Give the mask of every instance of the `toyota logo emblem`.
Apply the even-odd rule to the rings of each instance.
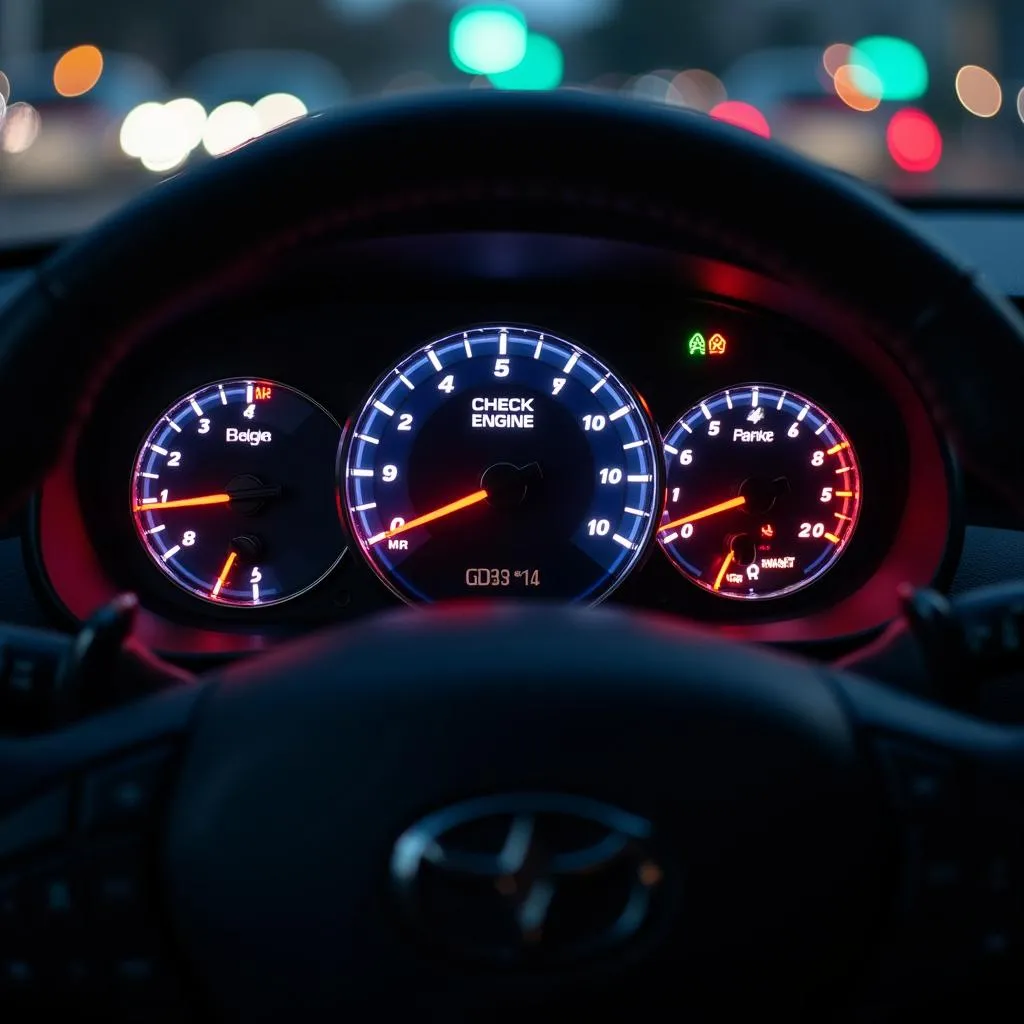
[[[433,940],[462,955],[506,964],[575,961],[627,942],[642,931],[651,914],[654,899],[663,882],[663,870],[650,854],[651,825],[648,821],[592,799],[558,794],[530,793],[486,797],[467,801],[429,815],[406,830],[395,843],[390,864],[394,889],[406,913]]]

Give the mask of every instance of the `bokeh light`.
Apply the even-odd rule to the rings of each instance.
[[[708,113],[716,106],[727,101],[727,91],[721,80],[711,72],[703,69],[686,69],[675,76],[672,81],[673,92],[678,95],[680,105]]]
[[[301,99],[291,93],[272,93],[263,97],[255,103],[253,107],[259,123],[261,133],[271,131],[297,119],[304,117],[308,112],[306,105]]]
[[[1016,106],[1019,118],[1024,122],[1024,88],[1023,86],[1017,95]]]
[[[634,97],[658,103],[671,103],[677,105],[682,105],[682,98],[672,83],[676,73],[670,71],[659,70],[638,76],[629,83],[628,90]]]
[[[202,145],[211,156],[220,156],[257,137],[261,131],[258,117],[253,107],[241,101],[230,101],[217,106],[209,115],[204,129]]]
[[[101,51],[95,46],[88,44],[75,47],[65,52],[57,61],[53,73],[53,85],[58,94],[69,98],[83,95],[91,90],[98,82],[102,74],[104,61]]]
[[[0,132],[0,149],[9,154],[19,154],[28,150],[37,139],[41,126],[41,119],[38,111],[28,102],[16,102],[7,107],[7,114]]]
[[[122,123],[119,134],[119,142],[122,150],[128,157],[141,158],[154,135],[158,133],[158,122],[162,105],[156,102],[147,102],[137,106],[130,111]]]
[[[561,49],[555,41],[546,36],[531,31],[528,35],[524,55],[518,65],[504,72],[488,74],[488,77],[492,85],[499,89],[508,90],[549,90],[557,88],[562,82],[564,71],[564,59]]]
[[[738,101],[725,101],[714,106],[710,111],[710,116],[716,119],[746,130],[766,138],[770,137],[770,128],[764,115],[755,107],[750,104]]]
[[[824,52],[822,58],[823,65],[828,75],[833,78],[841,67],[850,64],[851,60],[852,47],[844,43],[834,43],[827,47]]]
[[[911,173],[926,173],[935,169],[941,160],[942,152],[942,136],[935,122],[923,111],[912,108],[904,108],[895,113],[887,125],[886,139],[890,155],[900,168]]]
[[[874,110],[880,105],[882,85],[879,79],[866,68],[844,65],[836,70],[833,80],[833,84],[836,94],[845,105],[856,111],[867,112]]]
[[[179,167],[203,139],[207,118],[203,106],[192,98],[182,97],[163,104],[148,101],[131,110],[122,123],[119,135],[120,148],[126,155],[137,158],[148,169],[155,172],[164,172]]]
[[[927,91],[929,80],[928,68],[923,54],[919,48],[907,40],[888,36],[871,36],[860,40],[854,44],[850,62],[855,69],[855,82],[862,93],[869,96],[873,84],[869,78],[869,73],[881,82],[881,99],[905,101],[918,99]]]
[[[503,4],[470,6],[457,12],[451,21],[449,45],[451,58],[456,67],[468,74],[494,75],[510,71],[525,60],[528,48],[527,21],[517,9]]]
[[[0,71],[0,97],[6,103],[10,98],[11,87],[10,82],[7,76],[4,72]]]
[[[956,94],[964,108],[978,117],[987,118],[995,116],[1002,107],[1002,89],[997,79],[988,70],[976,65],[966,65],[958,71],[955,81]]]

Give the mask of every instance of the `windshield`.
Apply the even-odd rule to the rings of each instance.
[[[303,114],[407,90],[445,88],[545,90],[571,86],[612,92],[643,102],[696,109],[754,131],[901,195],[1005,195],[1019,192],[1024,154],[1024,7],[1016,0],[520,0],[514,5],[436,0],[0,0],[0,244],[57,238],[83,228],[140,190]]]

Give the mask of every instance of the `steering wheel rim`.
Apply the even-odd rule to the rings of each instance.
[[[894,205],[850,179],[812,164],[758,137],[698,115],[565,91],[554,95],[456,93],[388,101],[314,117],[258,139],[226,157],[161,184],[46,262],[5,313],[0,356],[0,405],[13,426],[22,422],[33,398],[20,382],[46,376],[53,412],[31,433],[5,430],[9,494],[0,498],[7,505],[31,490],[78,426],[111,367],[160,323],[237,282],[268,271],[277,256],[318,239],[373,235],[431,224],[455,230],[495,226],[594,233],[681,248],[698,245],[831,298],[887,348],[918,388],[966,466],[1020,508],[1024,491],[1024,464],[1004,441],[1013,435],[1017,366],[1024,365],[1024,322],[1009,303],[933,243]],[[863,254],[876,254],[886,268],[879,273]],[[973,359],[963,359],[963,339],[970,338]]]
[[[886,881],[886,814],[919,829],[921,806],[905,807],[905,768],[885,777],[878,739],[908,747],[919,775],[923,745],[1013,777],[1022,764],[1020,733],[979,725],[773,655],[709,639],[677,626],[608,611],[494,608],[404,612],[354,632],[299,642],[207,681],[38,740],[0,743],[4,804],[46,793],[102,763],[158,746],[165,785],[153,790],[158,819],[132,820],[138,836],[160,846],[172,933],[198,954],[189,971],[221,1011],[272,1020],[304,997],[312,1020],[386,999],[391,1007],[478,1010],[502,999],[518,1014],[539,1000],[550,1014],[580,1004],[582,979],[596,983],[590,1006],[632,1005],[637,979],[652,982],[652,999],[667,992],[682,965],[660,936],[648,947],[625,943],[613,964],[580,976],[543,961],[517,973],[468,971],[414,945],[396,923],[388,939],[411,966],[397,987],[380,974],[346,970],[334,941],[344,932],[346,906],[365,924],[371,908],[392,926],[386,847],[439,807],[489,792],[536,801],[541,790],[591,800],[668,832],[672,799],[664,777],[645,800],[656,764],[687,771],[691,805],[702,800],[699,764],[672,750],[668,725],[699,743],[764,745],[763,780],[788,806],[820,810],[824,865],[803,864],[841,913],[845,933],[778,947],[766,961],[792,967],[795,948],[822,970],[812,1000],[844,978],[869,941]],[[853,183],[710,119],[567,93],[551,96],[461,94],[394,102],[307,120],[161,186],[47,262],[4,315],[0,371],[9,505],[34,484],[74,436],[111,367],[155,327],[232,285],[270,271],[277,257],[322,237],[363,237],[411,227],[554,229],[676,246],[709,245],[758,270],[817,290],[856,315],[901,364],[954,438],[964,463],[1018,503],[1024,493],[1024,464],[1005,446],[1024,354],[1024,326],[1010,306],[921,237],[897,209]],[[297,871],[312,935],[328,938],[304,972],[285,939],[300,940],[282,887],[269,919],[288,926],[263,950],[291,955],[286,967],[261,954],[258,971],[230,972],[223,955],[235,928],[252,928],[240,944],[257,956],[255,906],[262,883]],[[742,840],[770,838],[765,792],[734,783],[700,819],[731,837],[709,891],[752,856]],[[372,781],[395,799],[406,791],[387,778],[380,758],[408,728],[421,739],[422,777],[410,777],[407,797],[378,814],[361,783]],[[323,759],[331,759],[313,861],[294,843],[295,808],[309,807],[274,771],[287,767],[291,784],[316,784]],[[748,961],[750,991],[727,992],[729,971],[689,976],[691,1004],[718,998],[776,995],[779,978]],[[603,754],[618,773],[600,769],[600,755],[639,708],[660,725],[657,745],[631,734],[626,750]],[[373,833],[359,878],[332,874],[356,823]],[[32,433],[16,430],[34,406],[32,382],[46,376],[51,415]],[[361,744],[369,769],[331,753],[331,728]],[[94,825],[88,799],[75,804],[76,842],[91,844]],[[859,259],[863,251],[879,251],[901,274],[872,274]],[[517,734],[500,735],[504,715],[528,736],[530,755],[513,763]],[[671,894],[681,844],[677,835],[660,870]],[[664,899],[675,929],[685,924],[686,898]],[[748,835],[725,824],[733,812],[759,824]],[[823,224],[845,243],[819,252]],[[974,362],[961,364],[962,337],[974,337]],[[757,912],[760,931],[785,904]],[[373,726],[388,730],[389,742],[375,750]],[[322,196],[342,185],[346,194],[324,208]],[[514,153],[515,161],[482,160],[481,154]],[[448,748],[452,761],[441,774],[435,760]],[[725,771],[729,758],[708,762],[707,772]],[[974,399],[982,381],[989,397],[983,409]],[[714,948],[725,955],[736,949],[725,936]],[[466,757],[472,780],[451,768]],[[473,707],[492,730],[480,737]],[[196,223],[208,244],[192,248]],[[574,713],[592,726],[574,734]],[[269,836],[260,816],[273,803]],[[816,893],[802,889],[813,919]],[[414,646],[431,657],[402,660]]]

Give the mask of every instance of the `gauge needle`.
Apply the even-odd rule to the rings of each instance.
[[[662,532],[735,508],[743,506],[747,499],[742,495],[670,522],[661,526],[658,532]]]
[[[234,488],[227,492],[212,494],[191,498],[169,500],[164,502],[148,502],[136,504],[133,509],[137,512],[153,510],[204,506],[224,504],[234,501],[255,500],[280,496],[282,492],[281,486],[261,486]]]
[[[165,502],[149,502],[136,504],[133,509],[137,512],[148,510],[193,507],[228,503],[232,500],[232,496],[226,493],[220,493],[185,499],[169,500]]]
[[[482,489],[411,520],[401,525],[378,534],[368,539],[366,545],[373,545],[383,540],[391,538],[401,533],[437,520],[483,501],[488,497],[488,490]]]
[[[218,577],[211,592],[211,597],[217,597],[222,588],[226,582],[231,569],[238,556],[235,551],[231,551],[228,556]]]
[[[719,570],[713,586],[713,591],[718,591],[728,570],[734,559],[734,553],[730,550],[727,554]]]

